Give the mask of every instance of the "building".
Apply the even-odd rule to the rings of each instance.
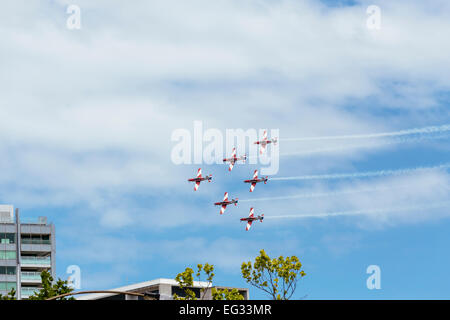
[[[113,289],[110,291],[116,291],[138,293],[146,293],[159,296],[159,300],[170,300],[175,293],[179,296],[184,297],[184,291],[179,287],[178,282],[172,279],[158,279],[144,282]],[[144,298],[124,294],[112,293],[94,293],[90,294],[82,295],[76,297],[77,300],[139,300]],[[201,288],[206,288],[209,284],[206,282],[194,281],[194,285],[190,289],[195,292],[196,296],[200,298],[200,292]],[[205,300],[211,300],[211,288],[222,289],[235,289],[230,287],[214,286],[209,288],[208,288],[205,296]],[[245,288],[236,288],[246,301],[249,299],[249,290]]]
[[[41,285],[41,280],[40,273],[44,270],[48,270],[55,278],[55,228],[53,224],[47,224],[47,217],[39,217],[37,221],[21,221],[18,208],[15,212],[12,205],[0,205],[0,294],[5,295],[13,288],[16,290],[18,299],[26,299],[36,291]]]

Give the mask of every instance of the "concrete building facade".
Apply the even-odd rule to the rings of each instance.
[[[179,297],[184,297],[184,291],[179,287],[178,282],[173,279],[164,279],[162,278],[130,285],[110,290],[112,291],[116,291],[138,293],[143,293],[158,294],[160,300],[171,300],[175,292]],[[138,300],[144,298],[124,294],[110,293],[93,293],[80,296],[82,295],[76,297],[77,300]],[[244,298],[244,300],[249,300],[249,290],[246,288],[237,288],[218,286],[213,286],[208,288],[205,296],[205,300],[212,300],[211,290],[212,288],[221,289],[237,289]],[[200,289],[208,287],[208,283],[204,282],[194,281],[194,285],[190,289],[195,292],[196,296],[200,298]]]
[[[16,290],[16,297],[19,299],[26,299],[41,287],[41,280],[40,273],[44,270],[48,270],[55,279],[55,228],[53,224],[49,224],[46,217],[40,217],[35,221],[21,221],[18,208],[14,213],[14,209],[12,205],[0,205],[0,294],[5,295],[13,288]]]

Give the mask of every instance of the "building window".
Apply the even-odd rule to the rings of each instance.
[[[0,260],[11,260],[16,259],[16,251],[0,251]]]
[[[16,289],[17,287],[15,282],[0,282],[0,291],[4,291],[9,292],[12,288]]]
[[[15,242],[15,233],[0,233],[0,243],[3,244],[14,244]]]
[[[16,267],[2,266],[0,266],[0,275],[15,275],[16,273]]]
[[[50,235],[42,235],[42,240],[43,244],[50,244]]]
[[[45,244],[46,245],[50,245],[50,235],[40,234],[21,234],[21,243],[24,244],[36,244],[41,245]]]

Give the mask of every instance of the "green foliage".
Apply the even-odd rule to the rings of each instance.
[[[195,300],[197,299],[195,293],[188,287],[192,287],[193,285],[194,280],[193,275],[194,272],[190,267],[186,268],[184,272],[178,274],[175,279],[178,283],[180,288],[185,292],[185,297],[179,297],[178,295],[174,294],[173,296],[174,300]]]
[[[42,286],[43,288],[38,292],[28,298],[30,300],[45,300],[49,298],[72,292],[74,290],[68,286],[68,281],[64,281],[60,279],[54,283],[54,280],[49,271],[44,270],[41,274]],[[64,297],[60,300],[75,300],[75,298],[73,297],[68,298]]]
[[[10,292],[6,295],[4,296],[0,294],[0,300],[16,300],[16,291],[13,287]]]
[[[192,268],[187,267],[184,272],[178,274],[175,279],[178,283],[180,287],[185,293],[185,297],[180,297],[174,293],[173,298],[176,300],[197,300],[197,298],[194,291],[191,290],[194,284],[194,272]],[[204,276],[207,283],[206,288],[201,288],[200,293],[200,299],[203,300],[208,290],[212,286],[212,282],[215,275],[214,272],[214,266],[207,263],[205,265],[199,264],[197,266],[197,272],[195,275],[198,281],[202,281],[202,276]],[[212,288],[211,292],[213,300],[243,300],[243,296],[235,289],[231,291],[225,289],[219,290]]]
[[[251,262],[246,263],[244,262],[241,267],[242,276],[246,281],[255,287],[262,290],[270,295],[275,300],[289,300],[292,296],[296,289],[298,277],[303,277],[306,275],[298,258],[295,256],[285,258],[281,256],[278,258],[272,259],[266,254],[264,250],[261,250],[259,256],[255,258],[253,266]]]
[[[244,297],[240,294],[238,290],[234,288],[231,291],[227,289],[220,289],[212,288],[211,292],[213,301],[214,300],[244,300]]]

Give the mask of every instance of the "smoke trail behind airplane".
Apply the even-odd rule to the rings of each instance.
[[[335,174],[313,175],[294,176],[288,177],[276,177],[268,179],[271,181],[278,181],[301,180],[326,180],[343,179],[347,179],[368,178],[373,177],[392,176],[408,174],[420,171],[424,171],[440,169],[446,169],[450,167],[450,163],[429,167],[418,167],[409,169],[389,170],[374,171],[362,172],[351,173]]]
[[[325,153],[336,153],[352,149],[363,149],[378,148],[390,145],[400,144],[404,143],[408,143],[421,142],[427,140],[433,140],[446,139],[450,137],[449,133],[445,133],[437,135],[424,135],[416,137],[398,137],[394,139],[387,139],[375,141],[368,143],[352,144],[348,144],[335,146],[320,148],[308,149],[304,150],[285,153],[280,153],[280,156],[284,157],[293,156],[308,156],[316,154]]]
[[[358,139],[365,139],[376,138],[391,137],[412,135],[421,134],[428,134],[450,132],[450,125],[446,125],[436,126],[429,126],[427,127],[410,129],[391,132],[387,132],[367,134],[341,135],[342,136],[326,136],[312,137],[292,138],[288,138],[280,139],[280,141],[308,141],[331,140]]]
[[[394,189],[406,188],[409,186],[403,185],[404,186],[388,187],[365,188],[349,190],[344,190],[332,192],[302,193],[294,195],[285,196],[271,197],[258,198],[250,199],[240,199],[239,202],[245,202],[266,201],[285,200],[303,198],[311,198],[326,197],[330,197],[342,195],[353,194],[368,192],[373,192],[384,191]]]
[[[435,140],[448,139],[450,136],[449,132],[443,131],[438,134],[421,135],[413,137],[403,136],[395,137],[391,137],[388,139],[376,140],[368,142],[355,144],[345,144],[326,147],[316,148],[311,148],[309,147],[305,149],[300,151],[286,152],[278,154],[280,157],[301,156],[309,156],[317,154],[326,153],[337,153],[353,149],[364,149],[379,148],[391,145],[410,143],[420,142],[428,140]],[[250,155],[247,159],[257,159],[260,155]],[[435,132],[429,132],[432,133],[437,133]]]
[[[285,215],[273,215],[275,216],[267,215],[266,214],[265,219],[293,219],[316,218],[323,218],[341,216],[349,216],[368,215],[372,215],[388,213],[397,212],[401,211],[402,212],[431,209],[446,207],[450,205],[449,200],[444,202],[438,202],[434,204],[429,205],[413,206],[405,206],[371,209],[348,211],[342,211],[322,213],[312,214]]]

